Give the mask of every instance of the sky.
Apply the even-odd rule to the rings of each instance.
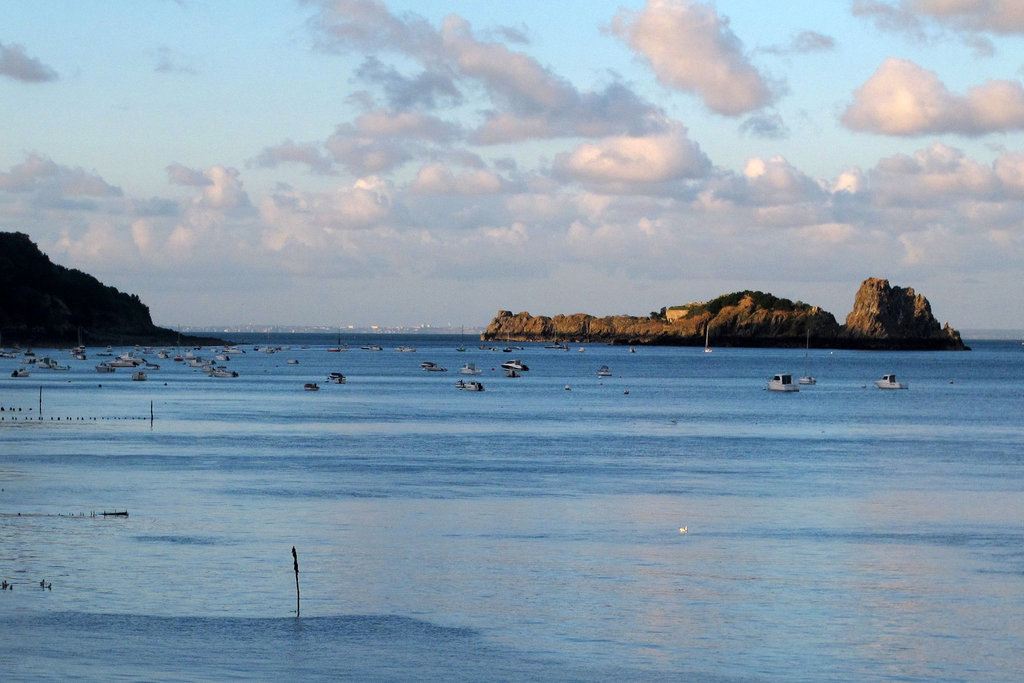
[[[715,0],[444,2],[397,0],[114,0],[6,3],[0,22],[0,230],[25,232],[54,260],[142,298],[158,325],[483,326],[501,309],[535,314],[639,315],[748,288],[820,306],[844,322],[862,280],[877,276],[927,296],[938,319],[960,329],[1024,329],[1024,4],[1017,0]]]

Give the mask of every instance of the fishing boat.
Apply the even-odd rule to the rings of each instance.
[[[799,386],[793,382],[792,374],[778,374],[768,381],[766,388],[770,391],[785,392],[795,392],[799,391]]]
[[[459,370],[460,374],[467,375],[478,375],[482,374],[482,370],[477,368],[474,363],[470,362],[463,365]]]

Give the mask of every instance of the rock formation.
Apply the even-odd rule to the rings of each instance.
[[[963,348],[963,343],[958,332],[947,325],[941,327],[932,314],[930,304],[924,296],[916,293],[913,288],[892,287],[886,279],[870,278],[863,282],[856,295],[853,309],[846,319],[846,323],[841,333],[841,338],[861,341],[867,348],[927,348],[932,345],[938,349]]]
[[[642,317],[624,315],[599,318],[584,314],[545,316],[533,316],[525,312],[500,311],[481,336],[482,340],[597,342],[616,344],[703,345],[706,337],[713,346],[794,347],[806,344],[827,348],[955,350],[966,350],[958,333],[947,325],[942,329],[932,315],[928,301],[910,289],[893,288],[884,280],[870,278],[861,285],[854,307],[844,326],[840,326],[832,314],[816,306],[778,298],[762,292],[745,291],[721,296],[709,302],[692,303]]]

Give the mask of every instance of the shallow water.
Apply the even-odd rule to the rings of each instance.
[[[95,373],[96,348],[85,363],[36,349],[73,365],[70,372],[33,371],[30,378],[12,379],[13,359],[0,364],[0,576],[16,585],[0,596],[0,669],[19,679],[372,678],[541,679],[884,680],[1016,680],[1024,666],[1024,427],[1024,347],[1016,343],[971,341],[970,353],[877,353],[805,350],[638,348],[584,345],[563,353],[532,344],[512,354],[477,349],[456,353],[458,338],[382,338],[383,351],[326,352],[332,338],[293,338],[291,350],[232,357],[238,379],[214,379],[168,360],[144,382]],[[805,364],[819,383],[787,396],[763,390],[774,372],[803,373]],[[469,360],[484,369],[482,394],[457,391],[458,367]],[[889,371],[911,384],[908,391],[878,391],[871,382]],[[507,379],[497,366],[514,355],[531,367],[521,378]],[[298,620],[291,546],[299,551],[301,608]],[[349,376],[344,386],[323,382],[336,369]],[[424,359],[443,364],[447,373],[422,372]],[[129,518],[90,516],[127,508]],[[395,353],[398,344],[416,345],[416,353]],[[320,382],[320,392],[302,391],[308,381]],[[605,363],[615,376],[595,377]]]

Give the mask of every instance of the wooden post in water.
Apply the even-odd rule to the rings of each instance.
[[[293,545],[292,549],[296,586],[296,595],[297,601],[296,616],[298,617],[300,613],[300,602],[299,579],[299,569],[298,565],[296,548]]]
[[[154,418],[154,410],[153,401],[151,400],[150,413],[150,417],[151,427],[152,429]]]
[[[38,412],[39,418],[41,421],[42,417],[42,393],[43,389],[41,385],[39,388],[39,405]]]

